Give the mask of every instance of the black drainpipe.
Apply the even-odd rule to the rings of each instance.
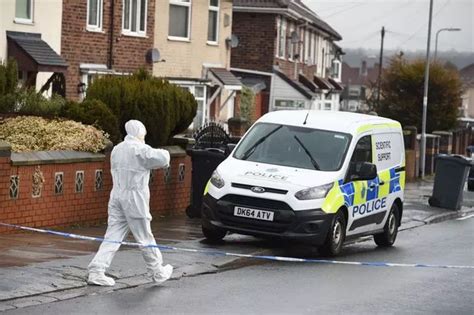
[[[114,31],[114,0],[111,0],[110,17],[110,32],[109,49],[108,68],[111,69],[112,69],[113,65],[113,51]]]

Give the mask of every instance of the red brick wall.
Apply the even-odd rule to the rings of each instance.
[[[231,67],[237,68],[250,69],[260,71],[271,72],[275,56],[275,41],[277,33],[276,15],[270,14],[255,14],[251,13],[235,12],[233,16],[232,32],[239,38],[239,46],[232,49],[231,60]]]
[[[66,76],[66,96],[71,99],[76,99],[80,96],[77,91],[77,86],[80,82],[80,71],[79,67],[80,63],[91,63],[108,65],[110,46],[110,26],[111,16],[110,12],[112,0],[103,0],[103,18],[102,33],[86,31],[87,21],[87,0],[63,0],[62,38],[61,45],[61,53],[68,63],[69,67]],[[114,26],[113,49],[112,69],[121,72],[131,72],[143,67],[151,71],[152,65],[146,62],[146,53],[148,49],[153,48],[155,0],[148,0],[148,9],[146,37],[134,37],[122,35],[122,12],[123,0],[114,0]]]
[[[63,164],[50,164],[40,165],[44,178],[43,188],[41,196],[36,198],[32,198],[32,176],[37,166],[12,166],[9,158],[0,158],[0,222],[22,225],[32,227],[50,227],[65,226],[75,224],[92,224],[105,221],[107,217],[107,205],[112,184],[110,170],[109,156],[102,162],[75,163]],[[186,156],[172,157],[171,173],[171,180],[165,184],[163,170],[154,171],[154,178],[150,186],[151,196],[151,210],[153,215],[167,215],[183,213],[190,202],[191,180],[191,165],[190,158]],[[18,199],[11,199],[9,195],[10,175],[20,175],[20,185]],[[62,195],[54,195],[54,176],[55,172],[64,172],[64,189]],[[76,171],[84,171],[85,178],[83,193],[75,193],[75,177]],[[104,182],[102,191],[95,191],[95,169],[102,169]],[[184,181],[178,181],[178,174],[179,164],[185,164],[185,174]],[[13,230],[0,227],[0,233]]]

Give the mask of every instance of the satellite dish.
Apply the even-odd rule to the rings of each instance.
[[[156,63],[162,61],[161,58],[161,56],[159,50],[155,48],[154,48],[147,50],[146,58],[148,63]]]
[[[234,48],[238,47],[239,44],[239,40],[237,36],[233,34],[230,37],[226,38],[226,42],[229,47],[230,45],[230,48]]]
[[[292,31],[291,34],[291,42],[292,44],[296,44],[300,42],[299,36],[297,32],[296,31]]]

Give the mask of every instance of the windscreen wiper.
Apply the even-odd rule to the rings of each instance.
[[[316,170],[320,170],[320,168],[318,164],[310,152],[302,142],[295,134],[294,137],[297,142],[298,142],[305,152],[310,159],[312,164]]]
[[[243,155],[241,159],[244,160],[248,159],[253,153],[258,146],[262,143],[269,137],[277,131],[283,127],[283,125],[280,125],[261,138],[250,147]]]

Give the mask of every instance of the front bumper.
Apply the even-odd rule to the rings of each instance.
[[[320,209],[312,209],[295,211],[285,203],[277,201],[265,199],[235,195],[227,195],[218,200],[208,194],[203,198],[202,219],[202,225],[208,228],[218,228],[241,234],[263,237],[285,239],[315,245],[321,245],[325,241],[334,216],[334,214],[326,214]],[[246,207],[274,212],[274,220],[271,222],[248,218],[234,216],[234,206]]]

